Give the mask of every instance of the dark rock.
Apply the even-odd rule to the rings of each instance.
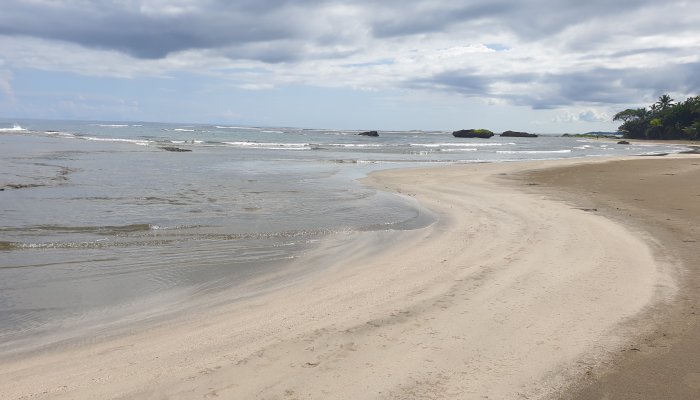
[[[166,151],[175,152],[190,152],[193,150],[187,149],[183,149],[178,147],[170,146],[164,146],[159,148]]]
[[[628,145],[631,143],[625,140],[621,140],[617,142],[617,144],[622,145]]]
[[[360,133],[357,135],[363,136],[378,137],[379,135],[377,131],[367,131],[365,132]]]
[[[467,130],[459,130],[453,132],[453,136],[461,138],[482,138],[487,139],[495,135],[490,130],[484,129],[469,129]]]
[[[505,137],[529,137],[533,138],[538,137],[538,135],[525,132],[509,131],[502,132],[500,136]]]

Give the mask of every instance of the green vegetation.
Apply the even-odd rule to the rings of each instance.
[[[677,103],[667,94],[660,96],[658,101],[648,108],[627,109],[616,114],[612,120],[624,122],[618,129],[625,138],[644,139],[663,139],[700,140],[700,96],[690,97],[684,101]]]

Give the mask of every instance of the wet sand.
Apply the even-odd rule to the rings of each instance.
[[[426,228],[407,232],[364,232],[349,240],[328,240],[320,251],[298,262],[327,266],[267,293],[221,306],[116,338],[85,340],[82,344],[0,361],[0,398],[259,398],[263,399],[452,398],[544,398],[569,393],[571,382],[606,381],[605,372],[647,353],[647,344],[638,341],[640,333],[657,338],[657,323],[676,314],[676,323],[684,321],[689,284],[684,280],[677,296],[676,279],[687,276],[688,259],[662,244],[661,231],[645,229],[650,224],[630,223],[633,218],[617,218],[595,202],[617,182],[591,179],[591,187],[571,183],[578,171],[609,169],[611,163],[568,161],[456,166],[442,168],[384,171],[365,180],[367,184],[413,197],[437,214],[440,221]],[[681,244],[693,244],[687,231],[673,231],[680,225],[667,221],[669,234],[682,235]],[[655,159],[621,162],[636,163],[656,173]],[[565,168],[524,176],[521,171],[555,167]],[[663,175],[650,183],[687,174],[673,169],[675,175]],[[687,201],[673,207],[696,211]],[[632,177],[641,167],[629,163]],[[617,198],[610,198],[610,207],[620,207]],[[672,186],[681,193],[689,189]]]
[[[658,258],[678,261],[680,265],[678,280],[679,292],[671,304],[659,304],[626,323],[628,344],[603,365],[592,370],[579,381],[572,392],[565,393],[562,398],[575,399],[700,399],[700,156],[687,156],[679,158],[656,157],[544,170],[521,177],[524,184],[628,226],[649,237],[648,240]]]

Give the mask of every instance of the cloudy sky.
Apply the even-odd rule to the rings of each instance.
[[[0,118],[25,118],[189,122],[359,129],[451,129],[483,127],[499,131],[509,129],[539,132],[579,132],[616,129],[610,117],[621,109],[649,104],[665,92],[677,99],[700,94],[700,0],[385,0],[381,1],[277,0],[4,0],[0,6]]]

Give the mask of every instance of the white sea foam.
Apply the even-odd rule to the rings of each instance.
[[[113,142],[130,143],[138,145],[147,146],[153,142],[148,140],[134,139],[109,138],[87,137],[82,137],[83,139],[92,141]]]
[[[498,151],[495,153],[502,154],[558,154],[571,153],[571,149],[566,149],[564,150],[533,150],[511,151]]]
[[[248,130],[254,130],[258,131],[261,129],[259,128],[249,127],[231,126],[214,126],[218,129],[229,129]]]
[[[469,152],[478,151],[478,149],[476,148],[452,148],[450,149],[439,149],[440,152]]]
[[[125,127],[129,127],[129,125],[127,124],[99,124],[96,126],[103,127],[109,127],[118,128]]]
[[[62,132],[53,131],[49,132],[45,132],[47,135],[64,137],[65,138],[76,138],[76,136],[74,134],[66,132]]]
[[[409,146],[420,147],[427,147],[431,148],[446,147],[490,147],[509,146],[516,145],[515,143],[509,142],[507,143],[410,143]]]
[[[319,146],[325,147],[329,147],[334,148],[332,147],[345,148],[360,148],[385,147],[389,147],[392,145],[384,144],[357,144],[349,143],[345,144],[337,143],[332,143],[328,144],[323,144]]]
[[[0,132],[25,132],[28,130],[24,128],[17,124],[14,124],[13,127],[9,128],[0,128]]]
[[[308,150],[312,149],[312,145],[308,143],[281,143],[259,142],[221,142],[224,144],[231,147],[248,148],[253,148],[269,150]]]
[[[195,130],[193,129],[178,128],[174,128],[176,129],[173,129],[173,131],[184,132],[195,132]]]

